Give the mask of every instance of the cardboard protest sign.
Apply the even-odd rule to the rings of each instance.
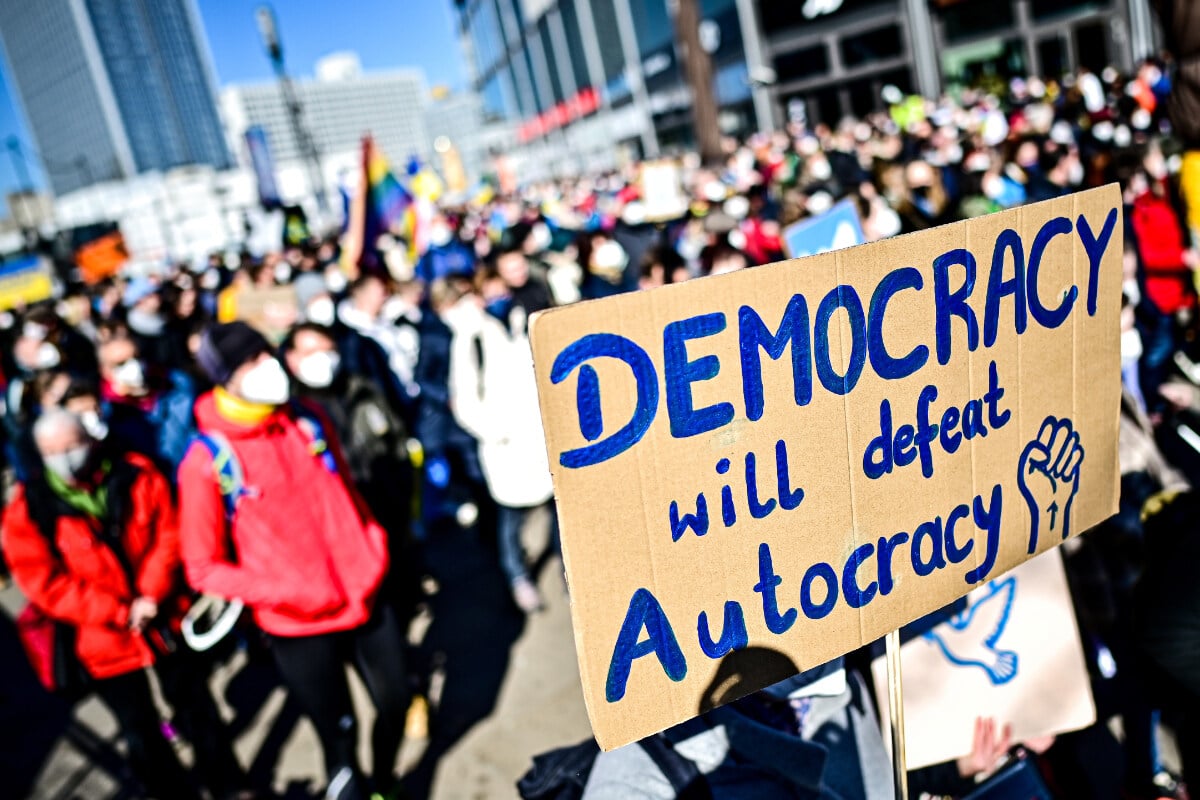
[[[1031,560],[971,591],[964,611],[905,644],[901,649],[907,767],[914,769],[959,758],[971,752],[975,718],[991,717],[1002,725],[1011,723],[1015,742],[1080,729],[1094,723],[1096,714],[1079,634],[1060,553],[1055,550]],[[871,665],[878,696],[887,696],[886,659],[880,657]],[[887,723],[887,703],[880,706]]]
[[[298,320],[298,304],[295,291],[290,285],[278,287],[245,289],[236,293],[234,316],[258,329],[266,338],[274,343],[281,342],[290,328]]]
[[[0,311],[25,306],[53,297],[53,281],[49,262],[40,256],[30,255],[0,263]]]
[[[793,258],[823,253],[863,243],[865,239],[854,200],[846,199],[836,204],[825,213],[798,221],[784,229],[782,236],[787,254]]]
[[[851,249],[547,311],[532,320],[532,340],[541,408],[556,491],[580,670],[593,730],[604,749],[628,743],[713,707],[723,663],[751,647],[783,658],[738,660],[738,686],[748,692],[827,661],[926,614],[1114,513],[1116,508],[1122,230],[1120,194],[1116,185]]]
[[[664,160],[644,163],[639,171],[640,197],[644,207],[646,221],[659,221],[675,219],[683,215],[687,209],[687,201],[682,191],[680,166],[676,162]]]

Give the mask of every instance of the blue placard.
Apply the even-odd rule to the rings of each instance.
[[[865,238],[854,201],[847,199],[836,204],[828,211],[821,215],[804,219],[786,228],[783,233],[784,244],[789,257],[795,258],[827,252],[864,243]]]

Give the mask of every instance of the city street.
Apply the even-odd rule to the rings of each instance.
[[[514,784],[535,753],[579,741],[589,735],[572,644],[568,606],[557,559],[550,560],[540,580],[548,608],[524,623],[508,599],[492,548],[478,542],[473,532],[454,531],[434,538],[428,551],[431,569],[443,580],[430,611],[413,626],[437,667],[433,690],[441,699],[428,742],[406,741],[400,759],[410,794],[448,800],[516,797]],[[44,800],[123,798],[119,757],[114,753],[116,726],[106,710],[94,698],[79,705],[72,717],[58,701],[45,695],[27,670],[10,618],[24,602],[12,587],[0,594],[4,613],[0,628],[0,773],[17,782],[15,795]],[[316,736],[277,685],[269,662],[259,661],[248,667],[245,653],[237,653],[215,678],[214,685],[237,734],[237,753],[255,778],[265,782],[273,774],[273,788],[286,798],[314,798],[323,786]],[[360,680],[351,681],[361,719],[370,720],[369,701]],[[359,731],[365,759],[369,728]]]

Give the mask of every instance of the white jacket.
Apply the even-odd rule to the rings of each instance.
[[[445,315],[445,320],[454,333],[451,350],[449,388],[450,406],[458,423],[478,440],[481,464],[492,497],[499,504],[511,507],[532,507],[548,501],[554,495],[539,408],[530,345],[521,320],[514,320],[515,333],[481,309],[468,296]]]

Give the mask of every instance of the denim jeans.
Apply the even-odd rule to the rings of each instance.
[[[521,537],[526,522],[531,514],[541,506],[526,507],[522,508],[497,505],[497,543],[502,570],[510,584],[520,579],[529,577],[527,560]],[[556,510],[552,501],[546,503],[550,516],[550,535],[548,549],[552,552],[559,550],[559,534]]]

